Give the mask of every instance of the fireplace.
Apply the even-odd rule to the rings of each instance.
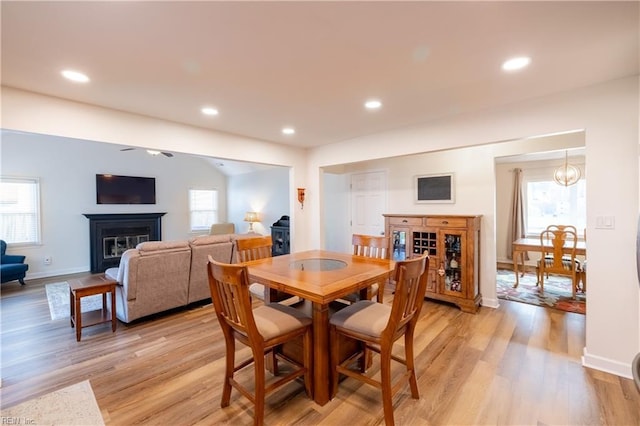
[[[167,213],[133,213],[131,214],[83,214],[89,219],[90,231],[90,249],[91,273],[98,273],[103,272],[109,268],[118,266],[122,255],[127,249],[135,248],[137,244],[146,241],[161,241],[161,217]]]

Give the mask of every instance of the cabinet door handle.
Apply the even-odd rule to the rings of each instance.
[[[442,223],[442,224],[447,225],[449,222],[447,220],[443,220]]]
[[[407,219],[403,219],[402,222],[404,223],[408,223],[408,220]]]
[[[437,271],[440,276],[444,276],[445,274],[444,262],[441,262],[441,266],[440,267]]]

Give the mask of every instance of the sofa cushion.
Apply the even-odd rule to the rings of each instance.
[[[231,241],[231,236],[227,234],[228,235],[203,235],[197,236],[189,240],[189,244],[193,246],[207,245],[210,244],[225,243]]]
[[[233,249],[233,244],[229,235],[223,236],[205,236],[194,237],[188,241],[191,247],[191,262],[189,286],[188,301],[190,303],[210,298],[211,296],[209,286],[207,269],[209,255],[217,261],[225,263],[230,263]]]
[[[191,251],[187,241],[170,241],[164,242],[154,241],[138,244],[137,249],[130,249],[123,253],[117,272],[109,271],[110,275],[117,274],[117,280],[121,285],[116,288],[116,315],[122,322],[129,322],[138,318],[177,307],[187,305]]]
[[[135,247],[139,252],[141,256],[150,255],[155,255],[159,252],[176,251],[189,250],[189,245],[187,241],[149,241],[147,242],[140,243]]]
[[[119,267],[111,267],[113,268],[108,268],[105,272],[105,277],[111,280],[119,281],[117,283],[121,285],[121,281],[118,280],[118,273],[120,269]]]

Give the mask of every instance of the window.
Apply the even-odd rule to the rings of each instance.
[[[567,187],[559,185],[552,180],[541,180],[525,176],[523,184],[525,204],[526,236],[538,236],[548,225],[555,224],[575,225],[579,235],[582,235],[586,226],[586,179],[581,179],[574,185]],[[549,179],[550,173],[545,179]]]
[[[211,225],[218,222],[218,190],[199,190],[191,189],[189,193],[190,227],[192,232],[202,231],[210,229]]]
[[[0,236],[9,244],[16,244],[31,245],[40,243],[40,221],[39,198],[39,180],[36,178],[18,178],[0,177]]]

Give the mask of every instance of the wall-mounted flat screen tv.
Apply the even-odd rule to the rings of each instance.
[[[156,204],[155,178],[147,177],[122,176],[106,174],[96,174],[96,186],[97,204]]]

